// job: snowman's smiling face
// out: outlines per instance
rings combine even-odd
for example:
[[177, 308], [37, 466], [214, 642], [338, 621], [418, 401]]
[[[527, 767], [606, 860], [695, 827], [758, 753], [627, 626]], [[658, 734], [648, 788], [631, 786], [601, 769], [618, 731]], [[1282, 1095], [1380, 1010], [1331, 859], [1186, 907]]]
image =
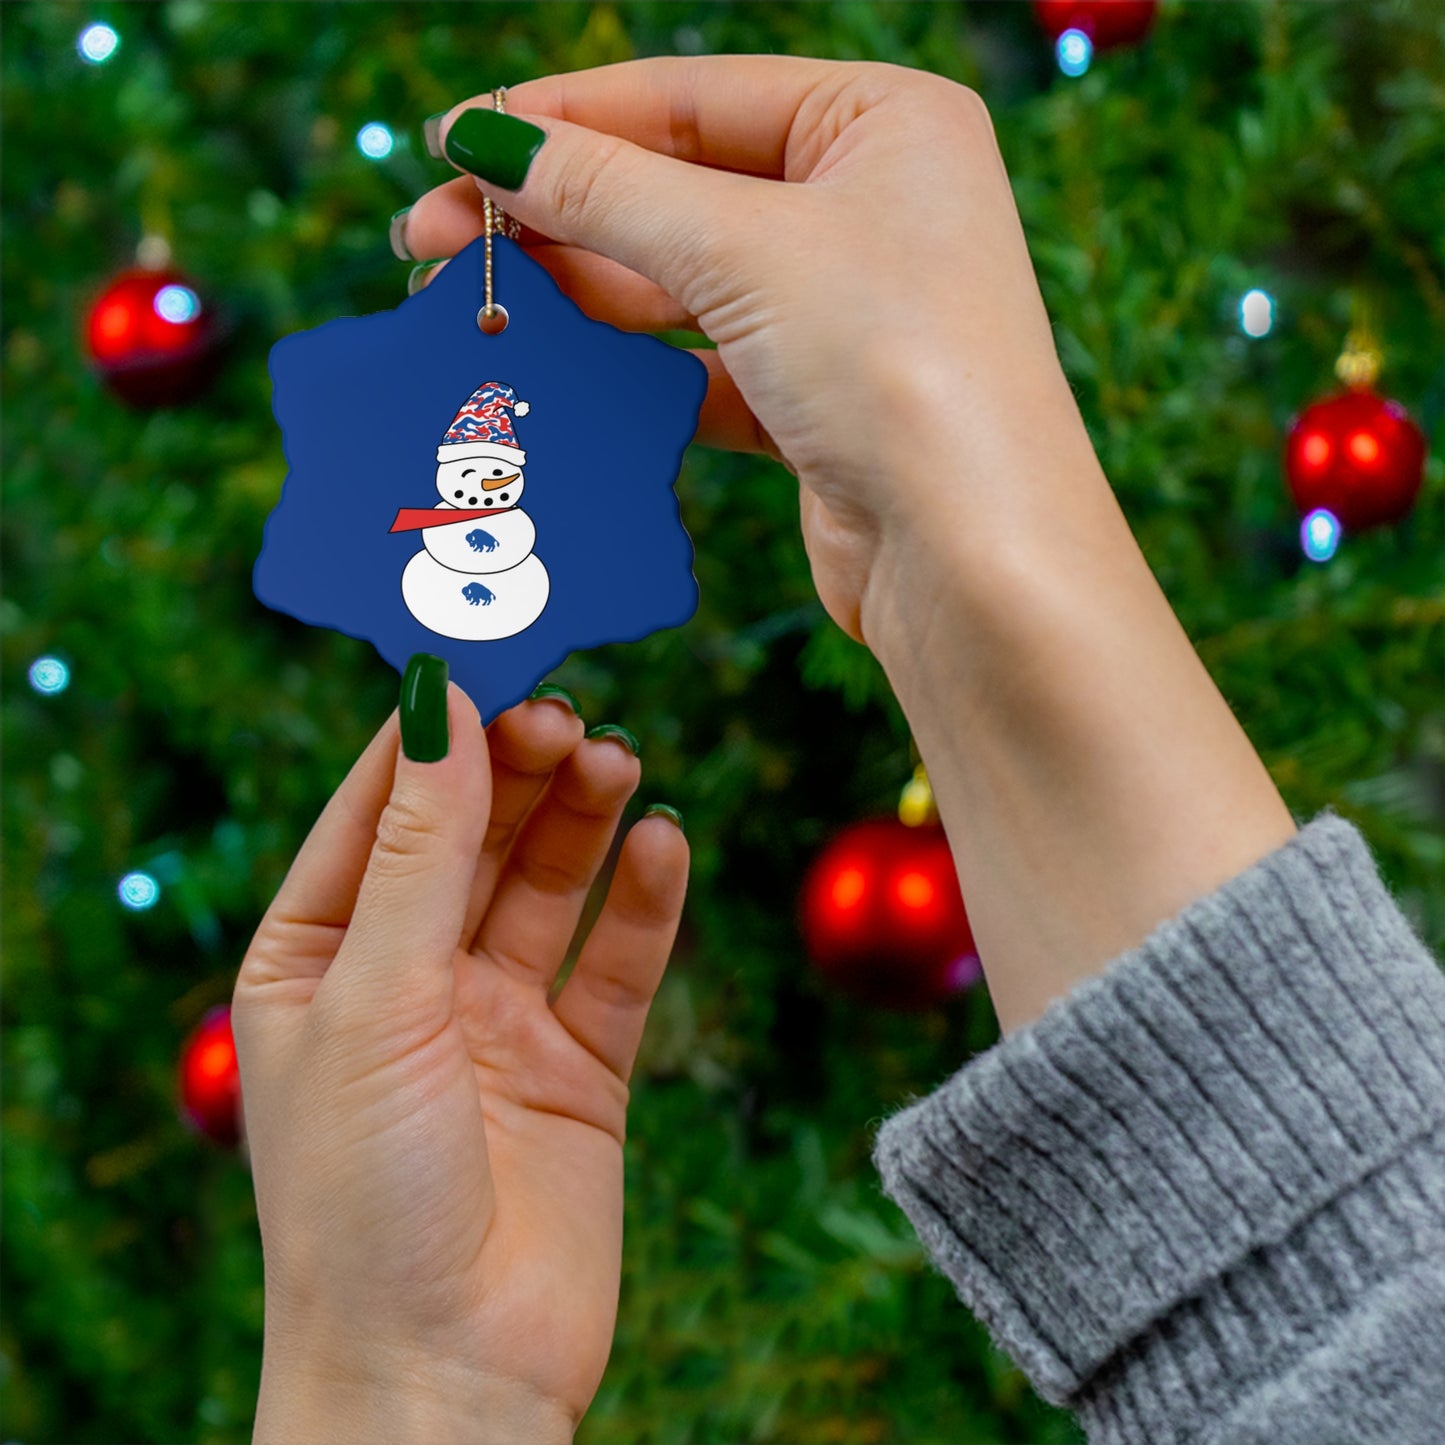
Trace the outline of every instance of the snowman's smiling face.
[[506, 508], [517, 505], [523, 491], [524, 483], [521, 467], [490, 455], [447, 459], [437, 465], [436, 488], [443, 501], [458, 509]]

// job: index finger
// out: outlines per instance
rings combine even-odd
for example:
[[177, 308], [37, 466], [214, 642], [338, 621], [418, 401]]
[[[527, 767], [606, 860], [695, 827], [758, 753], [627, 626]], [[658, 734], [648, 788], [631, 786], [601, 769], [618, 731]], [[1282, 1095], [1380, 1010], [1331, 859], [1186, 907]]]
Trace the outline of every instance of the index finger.
[[[507, 111], [562, 120], [624, 139], [653, 152], [704, 165], [774, 179], [801, 179], [799, 142], [806, 137], [808, 104], [824, 92], [846, 83], [850, 68], [842, 63], [788, 56], [748, 55], [647, 58], [527, 81], [507, 89]], [[468, 100], [445, 118], [443, 133], [456, 113], [475, 102]]]

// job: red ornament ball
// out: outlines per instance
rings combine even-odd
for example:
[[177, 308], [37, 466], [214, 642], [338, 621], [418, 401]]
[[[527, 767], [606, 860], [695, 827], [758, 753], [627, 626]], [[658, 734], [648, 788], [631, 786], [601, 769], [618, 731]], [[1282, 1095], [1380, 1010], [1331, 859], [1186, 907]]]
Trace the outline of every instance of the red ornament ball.
[[1399, 402], [1385, 399], [1367, 388], [1349, 390], [1311, 404], [1292, 421], [1286, 441], [1284, 463], [1289, 490], [1302, 517], [1321, 507], [1331, 512], [1347, 532], [1400, 521], [1410, 511], [1422, 483], [1426, 446], [1425, 438]]
[[906, 1010], [926, 1009], [941, 1003], [982, 976], [945, 831], [937, 824], [909, 827], [894, 819], [864, 820], [845, 829], [818, 856], [805, 878], [801, 900], [801, 924], [808, 952], [818, 970], [839, 991], [876, 1006]]
[[240, 1141], [240, 1076], [230, 1020], [230, 1006], [218, 1006], [208, 1012], [183, 1046], [179, 1066], [179, 1092], [183, 1121], [224, 1147], [235, 1147]]
[[1038, 23], [1050, 38], [1055, 40], [1067, 30], [1077, 29], [1088, 35], [1095, 50], [1100, 51], [1136, 43], [1144, 38], [1152, 26], [1157, 10], [1157, 0], [1035, 0], [1034, 7]]
[[174, 404], [194, 398], [209, 383], [215, 370], [216, 320], [195, 287], [184, 276], [171, 270], [133, 269], [118, 276], [93, 304], [86, 321], [86, 345], [89, 356], [110, 388], [125, 401], [142, 408]]

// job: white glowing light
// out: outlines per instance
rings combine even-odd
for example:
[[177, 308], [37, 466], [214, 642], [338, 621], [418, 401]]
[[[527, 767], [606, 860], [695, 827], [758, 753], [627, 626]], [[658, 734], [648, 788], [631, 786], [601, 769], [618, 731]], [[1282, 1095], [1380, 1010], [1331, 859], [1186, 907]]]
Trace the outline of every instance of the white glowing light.
[[53, 695], [64, 691], [70, 680], [70, 670], [64, 662], [54, 657], [46, 656], [38, 659], [31, 665], [28, 675], [30, 684], [35, 691], [45, 695]]
[[1244, 295], [1240, 303], [1240, 326], [1247, 335], [1257, 338], [1267, 335], [1272, 329], [1274, 317], [1274, 303], [1269, 294], [1259, 289], [1252, 289]]
[[158, 316], [169, 323], [183, 324], [194, 319], [202, 310], [200, 299], [191, 288], [176, 284], [170, 284], [161, 288], [154, 297], [153, 308]]
[[1056, 57], [1061, 71], [1067, 76], [1076, 77], [1083, 75], [1089, 68], [1093, 53], [1093, 45], [1088, 35], [1082, 30], [1071, 28], [1061, 33], [1056, 43]]
[[127, 908], [136, 911], [148, 909], [158, 901], [160, 894], [160, 886], [156, 879], [146, 873], [137, 871], [129, 873], [122, 878], [117, 890], [120, 901]]
[[81, 57], [90, 64], [101, 65], [113, 56], [119, 45], [119, 35], [110, 25], [102, 23], [95, 23], [86, 27], [81, 33], [77, 41], [77, 50]]
[[1301, 525], [1301, 545], [1306, 557], [1315, 562], [1324, 562], [1333, 557], [1339, 545], [1342, 529], [1338, 519], [1325, 508], [1317, 508], [1306, 516]]
[[362, 154], [373, 160], [382, 160], [392, 153], [394, 145], [393, 132], [385, 125], [379, 122], [372, 122], [363, 126], [357, 134], [356, 143]]

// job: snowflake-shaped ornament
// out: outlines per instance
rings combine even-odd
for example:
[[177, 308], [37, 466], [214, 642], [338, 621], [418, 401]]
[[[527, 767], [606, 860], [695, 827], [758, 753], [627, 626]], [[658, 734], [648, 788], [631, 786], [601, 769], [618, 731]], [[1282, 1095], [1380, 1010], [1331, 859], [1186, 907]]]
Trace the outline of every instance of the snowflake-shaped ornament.
[[268, 608], [369, 641], [400, 672], [415, 652], [439, 654], [487, 721], [523, 698], [572, 651], [646, 636], [689, 619], [697, 606], [692, 544], [682, 525], [674, 485], [706, 391], [707, 371], [697, 358], [649, 336], [629, 334], [587, 317], [515, 242], [494, 236], [494, 285], [510, 316], [505, 331], [487, 336], [476, 325], [483, 284], [484, 240], [472, 242], [425, 288], [389, 313], [337, 320], [277, 342], [270, 355], [274, 407], [290, 472], [268, 521], [252, 581], [256, 595]]

